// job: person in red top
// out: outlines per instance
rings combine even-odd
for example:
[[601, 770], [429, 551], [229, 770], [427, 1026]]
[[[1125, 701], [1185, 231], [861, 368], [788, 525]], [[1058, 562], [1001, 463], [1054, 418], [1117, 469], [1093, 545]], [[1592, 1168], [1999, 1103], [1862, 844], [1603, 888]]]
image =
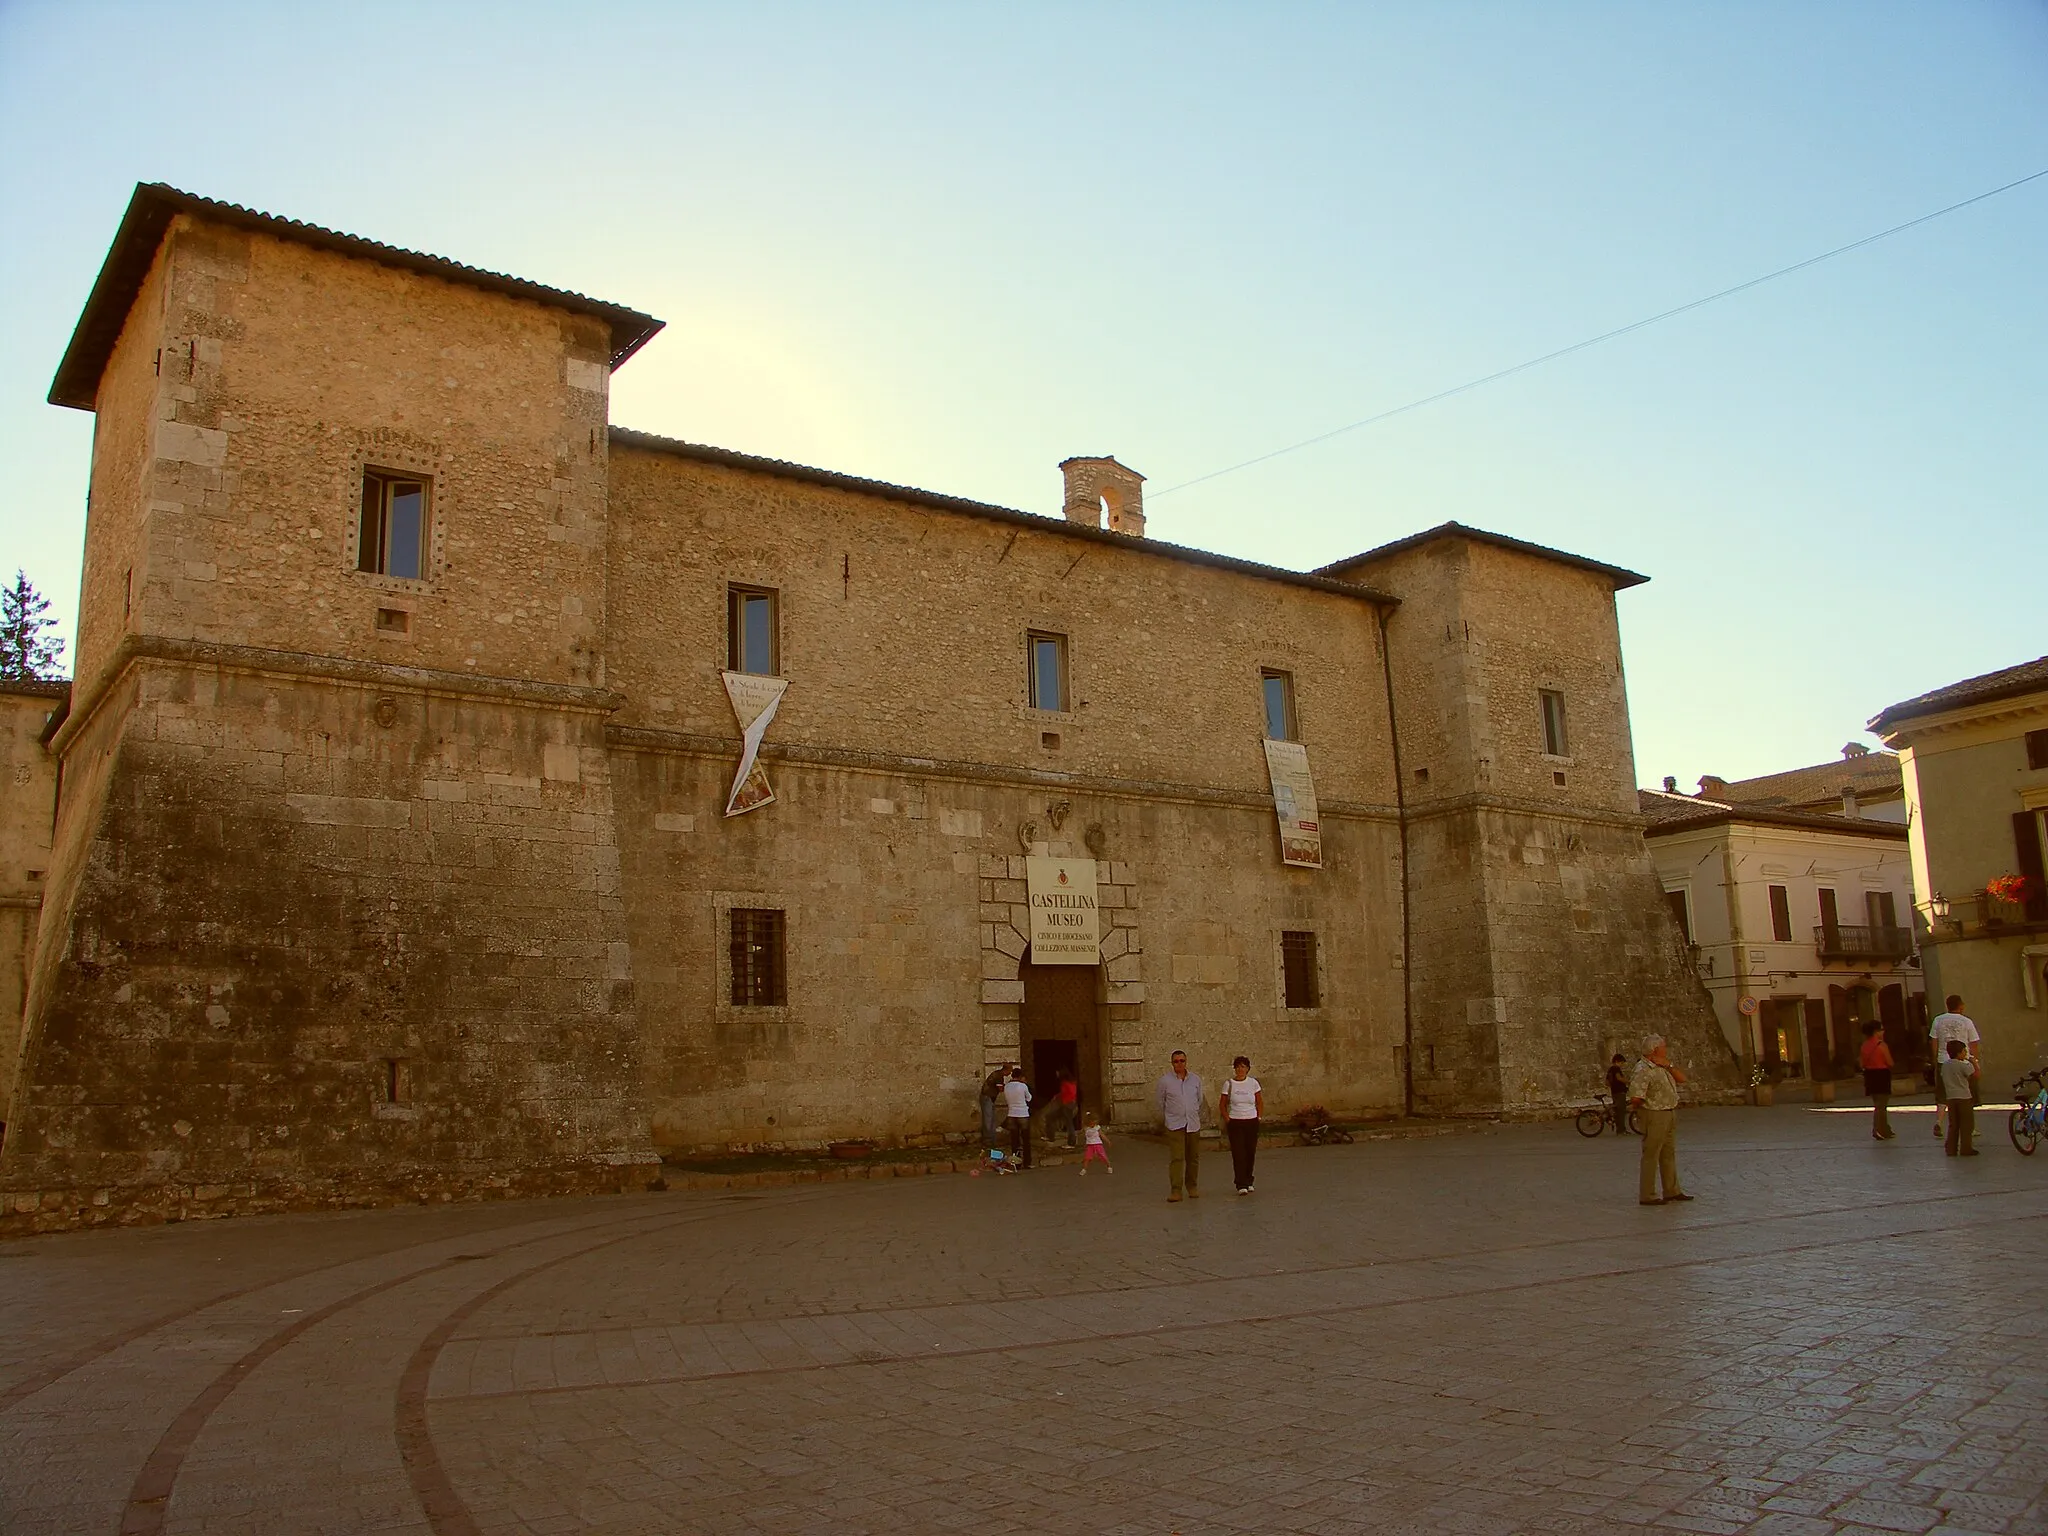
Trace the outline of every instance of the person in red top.
[[1888, 1121], [1888, 1101], [1891, 1094], [1893, 1060], [1884, 1036], [1882, 1022], [1870, 1021], [1863, 1025], [1864, 1040], [1860, 1051], [1860, 1064], [1863, 1072], [1865, 1093], [1873, 1103], [1872, 1135], [1876, 1139], [1892, 1139], [1895, 1135]]
[[1073, 1073], [1062, 1070], [1059, 1074], [1056, 1097], [1048, 1107], [1045, 1128], [1046, 1140], [1054, 1140], [1063, 1125], [1069, 1148], [1079, 1145], [1078, 1085]]

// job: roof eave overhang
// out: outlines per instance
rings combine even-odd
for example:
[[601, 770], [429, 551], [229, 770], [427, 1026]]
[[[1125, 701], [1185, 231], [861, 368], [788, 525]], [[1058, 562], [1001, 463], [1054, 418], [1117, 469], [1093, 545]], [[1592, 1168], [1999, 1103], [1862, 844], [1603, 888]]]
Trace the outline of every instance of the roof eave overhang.
[[664, 328], [661, 320], [630, 308], [304, 223], [197, 196], [166, 185], [143, 183], [136, 186], [46, 397], [52, 405], [89, 411], [95, 409], [99, 381], [173, 218], [182, 213], [340, 254], [600, 319], [610, 330], [609, 366], [615, 370]]
[[1588, 571], [1608, 579], [1617, 591], [1649, 583], [1650, 577], [1631, 570], [1534, 543], [1451, 521], [1320, 567], [1316, 573], [1326, 575], [1436, 542], [1457, 539], [1480, 543]]

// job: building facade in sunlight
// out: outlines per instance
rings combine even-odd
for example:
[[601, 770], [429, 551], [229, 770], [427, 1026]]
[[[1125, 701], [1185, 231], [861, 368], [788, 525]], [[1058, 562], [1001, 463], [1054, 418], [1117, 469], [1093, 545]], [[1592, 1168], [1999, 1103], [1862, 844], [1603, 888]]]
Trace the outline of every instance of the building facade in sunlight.
[[1044, 1085], [1071, 1070], [1086, 1102], [1120, 1125], [1150, 1123], [1149, 1085], [1178, 1046], [1214, 1077], [1238, 1051], [1252, 1056], [1275, 1115], [1316, 1104], [1349, 1116], [1538, 1112], [1593, 1096], [1606, 1054], [1661, 1029], [1707, 1091], [1734, 1090], [1738, 1073], [1662, 899], [1641, 837], [1614, 603], [1631, 572], [1451, 524], [1307, 574], [1185, 549], [1147, 535], [1141, 476], [1105, 456], [1067, 461], [1063, 516], [1036, 515], [612, 427], [608, 379], [660, 326], [634, 310], [148, 186], [128, 209], [50, 396], [97, 417], [74, 692], [45, 749], [62, 778], [0, 1170], [16, 1225], [396, 1198], [646, 1184], [662, 1150], [961, 1134], [986, 1071], [1014, 1059]]

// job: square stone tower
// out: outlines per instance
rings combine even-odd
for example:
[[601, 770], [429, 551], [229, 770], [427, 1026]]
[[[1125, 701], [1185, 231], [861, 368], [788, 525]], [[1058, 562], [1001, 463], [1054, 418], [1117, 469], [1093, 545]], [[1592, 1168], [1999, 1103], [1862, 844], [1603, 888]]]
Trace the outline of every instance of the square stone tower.
[[50, 395], [96, 417], [75, 693], [50, 747], [63, 767], [54, 845], [0, 1167], [0, 1203], [29, 1224], [483, 1188], [613, 1187], [649, 1160], [603, 728], [608, 374], [659, 327], [638, 312], [147, 185], [136, 190]]

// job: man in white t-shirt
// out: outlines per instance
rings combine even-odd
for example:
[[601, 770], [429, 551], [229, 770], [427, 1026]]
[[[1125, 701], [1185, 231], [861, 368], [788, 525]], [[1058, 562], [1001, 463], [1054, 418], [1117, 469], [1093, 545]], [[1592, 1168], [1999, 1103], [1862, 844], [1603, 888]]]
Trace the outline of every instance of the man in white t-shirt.
[[1033, 1094], [1023, 1079], [1022, 1069], [1013, 1070], [1003, 1089], [1006, 1124], [1010, 1153], [1021, 1168], [1032, 1168], [1031, 1103]]
[[[1939, 1075], [1941, 1064], [1949, 1058], [1947, 1044], [1951, 1039], [1964, 1043], [1966, 1058], [1974, 1064], [1978, 1062], [1980, 1034], [1973, 1021], [1962, 1012], [1963, 998], [1958, 994], [1950, 994], [1945, 1001], [1946, 1010], [1931, 1021], [1929, 1035], [1936, 1072], [1934, 1134], [1938, 1140], [1944, 1137], [1943, 1115], [1945, 1106]], [[1973, 1101], [1981, 1101], [1980, 1077], [1972, 1076]]]
[[1226, 1080], [1219, 1101], [1219, 1116], [1223, 1119], [1232, 1154], [1236, 1192], [1241, 1196], [1252, 1194], [1254, 1166], [1262, 1107], [1261, 1085], [1250, 1073], [1249, 1058], [1239, 1054], [1234, 1060], [1232, 1077]]

